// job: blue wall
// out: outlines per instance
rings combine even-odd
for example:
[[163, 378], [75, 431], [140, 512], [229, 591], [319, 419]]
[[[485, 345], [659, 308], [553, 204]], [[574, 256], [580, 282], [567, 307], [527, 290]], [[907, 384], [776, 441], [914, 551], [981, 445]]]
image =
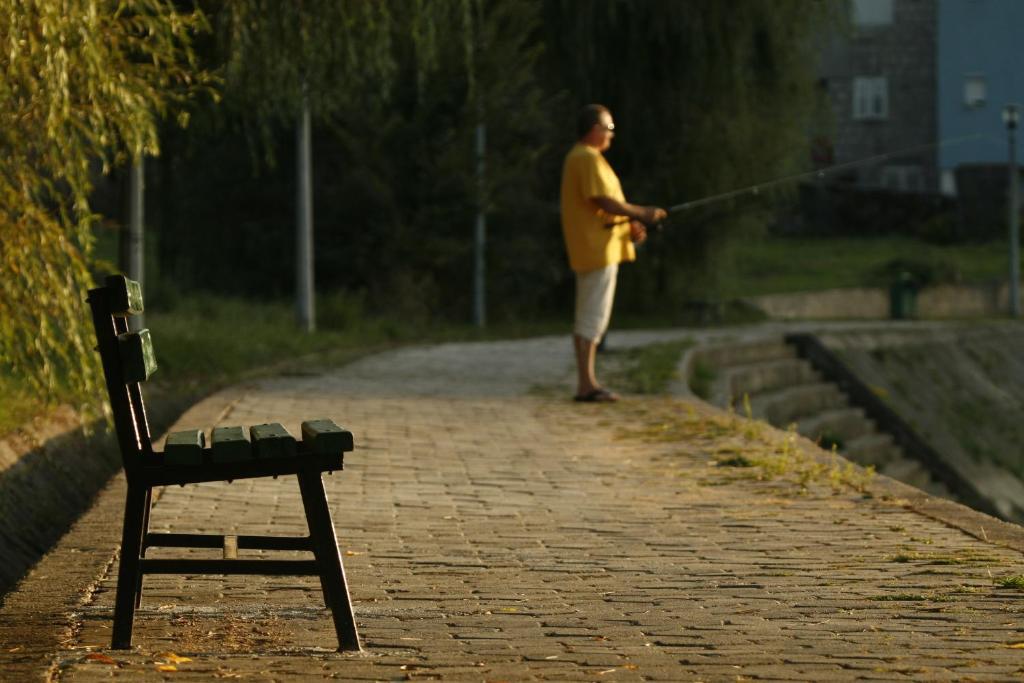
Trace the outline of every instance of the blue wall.
[[[938, 0], [937, 65], [938, 128], [940, 141], [978, 133], [985, 135], [983, 139], [940, 147], [938, 157], [940, 171], [952, 169], [958, 164], [977, 162], [1005, 163], [1008, 156], [1007, 134], [1002, 119], [1002, 108], [1008, 101], [1024, 105], [1024, 0]], [[983, 74], [987, 83], [987, 99], [985, 105], [975, 109], [969, 108], [964, 102], [964, 84], [967, 74]]]

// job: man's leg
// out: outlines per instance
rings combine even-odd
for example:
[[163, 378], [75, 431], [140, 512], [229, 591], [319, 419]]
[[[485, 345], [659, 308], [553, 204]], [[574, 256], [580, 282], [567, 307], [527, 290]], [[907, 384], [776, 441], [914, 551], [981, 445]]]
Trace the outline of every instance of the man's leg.
[[[597, 344], [607, 328], [610, 318], [618, 270], [617, 265], [577, 275], [576, 317], [573, 340], [577, 364], [577, 397], [589, 396], [602, 388], [596, 378], [595, 361]], [[602, 400], [614, 400], [618, 397], [608, 391]]]
[[577, 396], [584, 396], [599, 388], [595, 374], [596, 343], [577, 334], [573, 334], [573, 339], [577, 365]]

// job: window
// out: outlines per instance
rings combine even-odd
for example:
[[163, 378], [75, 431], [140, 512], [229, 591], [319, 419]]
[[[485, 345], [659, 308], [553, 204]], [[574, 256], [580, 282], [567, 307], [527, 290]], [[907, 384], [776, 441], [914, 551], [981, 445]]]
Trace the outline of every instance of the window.
[[893, 20], [893, 0], [852, 0], [852, 19], [855, 26], [878, 26], [891, 24]]
[[965, 77], [964, 86], [964, 102], [965, 106], [972, 109], [981, 108], [985, 106], [987, 97], [987, 83], [984, 76], [976, 74], [970, 74]]
[[887, 79], [883, 77], [855, 77], [853, 81], [853, 118], [859, 120], [884, 119], [888, 118], [888, 92]]
[[924, 177], [921, 167], [909, 165], [889, 165], [882, 168], [881, 185], [885, 188], [900, 192], [919, 192], [924, 191]]
[[956, 196], [957, 194], [956, 178], [953, 169], [944, 169], [942, 171], [940, 185], [940, 191], [943, 195], [950, 196]]

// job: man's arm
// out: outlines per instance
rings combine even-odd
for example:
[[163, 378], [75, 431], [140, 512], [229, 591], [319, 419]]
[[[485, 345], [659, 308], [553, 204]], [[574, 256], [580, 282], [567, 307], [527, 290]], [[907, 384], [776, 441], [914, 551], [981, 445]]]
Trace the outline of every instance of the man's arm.
[[660, 207], [634, 205], [605, 196], [596, 196], [591, 199], [599, 208], [611, 215], [623, 216], [646, 223], [652, 224], [664, 219], [667, 215], [666, 211]]

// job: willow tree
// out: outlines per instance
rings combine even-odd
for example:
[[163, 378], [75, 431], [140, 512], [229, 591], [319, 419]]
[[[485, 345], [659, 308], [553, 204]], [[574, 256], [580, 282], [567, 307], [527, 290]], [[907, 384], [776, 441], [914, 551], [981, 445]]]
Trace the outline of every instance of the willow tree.
[[226, 100], [247, 112], [249, 123], [267, 141], [274, 126], [295, 125], [296, 131], [297, 168], [296, 229], [296, 312], [301, 326], [310, 332], [315, 328], [312, 235], [312, 165], [311, 132], [312, 121], [333, 114], [347, 101], [353, 88], [371, 79], [379, 82], [381, 95], [385, 92], [394, 68], [389, 41], [392, 19], [388, 4], [370, 0], [307, 0], [296, 2], [273, 0], [239, 0], [225, 5], [219, 16], [226, 59]]
[[99, 0], [0, 0], [0, 71], [0, 147], [4, 152], [0, 185], [0, 372], [15, 373], [46, 398], [90, 395], [97, 385], [98, 369], [84, 304], [84, 292], [90, 285], [91, 227], [95, 218], [88, 202], [95, 174], [144, 154], [158, 154], [157, 119], [203, 85], [205, 77], [195, 69], [191, 40], [205, 25], [201, 13], [181, 11], [170, 0], [124, 0], [116, 3]]
[[[569, 0], [548, 0], [545, 6], [551, 74], [573, 94], [573, 107], [592, 101], [604, 102], [613, 110], [619, 129], [610, 155], [630, 195], [642, 203], [675, 204], [803, 170], [808, 157], [807, 142], [814, 118], [821, 115], [823, 101], [816, 87], [817, 37], [839, 20], [844, 3], [797, 0], [764, 0], [759, 2], [600, 0], [584, 3]], [[723, 272], [718, 256], [732, 239], [765, 222], [767, 206], [750, 203], [718, 205], [712, 210], [679, 216], [648, 253], [658, 277], [649, 281], [647, 296], [689, 297], [704, 270], [703, 287], [715, 289], [715, 277]], [[572, 109], [564, 114], [571, 122]]]

